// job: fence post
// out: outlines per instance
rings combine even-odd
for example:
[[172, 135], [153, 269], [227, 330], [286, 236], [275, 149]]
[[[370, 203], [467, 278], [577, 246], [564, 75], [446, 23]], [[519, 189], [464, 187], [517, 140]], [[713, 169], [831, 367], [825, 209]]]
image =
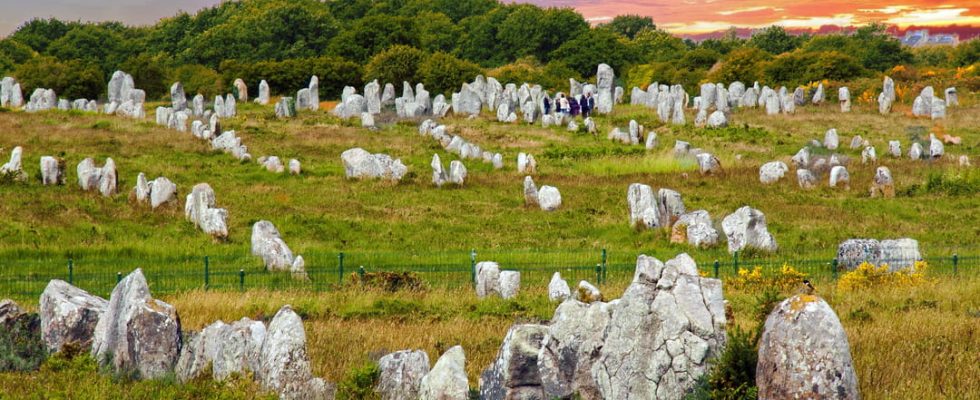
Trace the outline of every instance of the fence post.
[[718, 260], [716, 259], [714, 262], [713, 266], [714, 278], [718, 279], [720, 274], [719, 272], [720, 264]]
[[738, 258], [739, 252], [737, 249], [733, 254], [733, 263], [734, 273], [737, 275], [739, 271]]
[[205, 255], [207, 256], [204, 256], [204, 284], [205, 290], [209, 290], [209, 256]]
[[602, 251], [602, 281], [605, 282], [607, 281], [607, 252], [605, 248], [603, 248]]
[[340, 252], [338, 255], [339, 266], [338, 269], [338, 285], [342, 285], [343, 278], [344, 272], [344, 258], [345, 256], [343, 252]]
[[470, 258], [471, 281], [471, 282], [475, 288], [476, 285], [476, 256], [477, 254], [475, 249], [471, 249]]
[[601, 286], [602, 282], [601, 277], [602, 272], [601, 268], [601, 264], [596, 264], [595, 270], [596, 276], [596, 284]]
[[837, 258], [834, 258], [832, 262], [832, 276], [834, 280], [838, 280], [838, 268], [839, 262]]
[[73, 284], [73, 259], [69, 257], [67, 266], [68, 268], [68, 282], [69, 284]]
[[363, 284], [366, 271], [365, 270], [363, 266], [360, 266], [358, 270], [358, 274], [360, 278], [361, 283]]
[[117, 284], [121, 282], [122, 278], [122, 276], [121, 272], [117, 272], [116, 278], [116, 282]]
[[240, 291], [244, 291], [245, 276], [245, 272], [244, 269], [240, 269], [239, 274], [239, 281]]
[[953, 272], [954, 276], [958, 274], [958, 254], [954, 253], [952, 256]]

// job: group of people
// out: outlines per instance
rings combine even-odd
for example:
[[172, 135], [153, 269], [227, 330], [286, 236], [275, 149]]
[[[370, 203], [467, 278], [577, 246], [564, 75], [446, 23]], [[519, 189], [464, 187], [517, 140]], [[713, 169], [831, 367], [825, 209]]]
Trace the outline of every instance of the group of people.
[[567, 96], [560, 92], [554, 100], [544, 97], [543, 101], [543, 106], [545, 114], [550, 114], [552, 111], [552, 106], [554, 106], [554, 112], [567, 115], [576, 116], [581, 114], [583, 118], [588, 118], [595, 107], [595, 100], [591, 93], [587, 92], [579, 100], [574, 96]]

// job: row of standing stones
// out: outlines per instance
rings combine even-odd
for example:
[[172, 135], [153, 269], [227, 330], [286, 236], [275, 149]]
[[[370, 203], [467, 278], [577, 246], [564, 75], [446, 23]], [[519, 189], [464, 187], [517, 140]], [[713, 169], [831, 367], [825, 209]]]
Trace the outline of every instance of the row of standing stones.
[[[597, 292], [593, 296], [581, 295], [563, 300], [548, 324], [515, 324], [508, 330], [495, 360], [480, 374], [479, 391], [481, 399], [547, 398], [624, 399], [656, 398], [679, 399], [692, 390], [726, 346], [726, 306], [720, 280], [700, 276], [694, 259], [683, 253], [665, 263], [642, 254], [638, 259], [633, 281], [620, 299], [605, 302]], [[111, 370], [144, 379], [157, 379], [173, 373], [181, 383], [209, 373], [216, 381], [251, 372], [260, 385], [286, 399], [330, 399], [335, 387], [312, 374], [306, 347], [306, 336], [301, 318], [287, 305], [280, 309], [268, 324], [244, 318], [230, 324], [218, 321], [197, 332], [184, 332], [175, 307], [152, 297], [142, 272], [137, 269], [118, 284], [107, 301], [59, 280], [51, 281], [40, 298], [40, 327], [35, 333], [53, 353], [70, 344], [90, 346], [93, 357]], [[846, 334], [836, 314], [823, 299], [805, 293], [784, 300], [767, 317], [760, 342], [756, 381], [761, 398], [860, 398]], [[420, 350], [405, 350], [383, 356], [379, 363], [381, 374], [376, 389], [383, 399], [469, 399], [464, 350], [456, 345], [444, 353], [430, 370], [428, 354]], [[0, 304], [0, 323], [6, 326], [22, 318], [33, 318], [7, 299]]]

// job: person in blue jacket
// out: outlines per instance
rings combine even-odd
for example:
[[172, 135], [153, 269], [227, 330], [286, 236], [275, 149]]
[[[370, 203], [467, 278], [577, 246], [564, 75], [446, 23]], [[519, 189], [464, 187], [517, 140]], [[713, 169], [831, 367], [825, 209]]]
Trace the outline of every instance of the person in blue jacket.
[[550, 100], [546, 95], [543, 99], [543, 104], [544, 114], [546, 115], [550, 114], [551, 110], [551, 102]]
[[582, 112], [583, 118], [589, 118], [593, 109], [595, 104], [594, 101], [594, 97], [592, 97], [591, 93], [586, 93], [582, 100], [581, 105]]

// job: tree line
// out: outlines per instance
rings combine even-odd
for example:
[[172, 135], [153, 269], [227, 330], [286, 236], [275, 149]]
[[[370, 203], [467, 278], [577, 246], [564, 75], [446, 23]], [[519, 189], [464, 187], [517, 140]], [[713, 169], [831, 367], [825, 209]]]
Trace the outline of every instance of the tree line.
[[85, 23], [48, 19], [29, 20], [0, 42], [0, 75], [15, 75], [27, 91], [40, 86], [52, 88], [65, 98], [104, 98], [106, 80], [117, 68], [129, 72], [151, 99], [164, 98], [171, 82], [181, 80], [188, 92], [211, 96], [229, 91], [234, 78], [242, 78], [253, 87], [261, 78], [268, 81], [274, 92], [285, 94], [305, 86], [311, 74], [319, 75], [322, 98], [336, 98], [345, 84], [359, 87], [369, 80], [423, 82], [434, 93], [447, 93], [480, 73], [492, 75], [504, 82], [537, 82], [550, 89], [565, 88], [568, 78], [590, 79], [601, 62], [616, 69], [620, 85], [641, 87], [652, 82], [680, 83], [689, 88], [705, 81], [758, 81], [773, 85], [795, 85], [823, 79], [844, 81], [879, 74], [900, 65], [943, 68], [968, 67], [980, 62], [980, 41], [972, 40], [955, 47], [905, 48], [880, 25], [863, 26], [852, 33], [815, 36], [790, 34], [777, 25], [757, 31], [749, 40], [737, 37], [733, 30], [721, 38], [696, 42], [679, 38], [659, 29], [650, 17], [624, 15], [594, 27], [571, 8], [543, 8], [527, 4], [506, 4], [488, 0], [240, 0], [163, 19], [151, 26], [128, 26], [117, 22]]

